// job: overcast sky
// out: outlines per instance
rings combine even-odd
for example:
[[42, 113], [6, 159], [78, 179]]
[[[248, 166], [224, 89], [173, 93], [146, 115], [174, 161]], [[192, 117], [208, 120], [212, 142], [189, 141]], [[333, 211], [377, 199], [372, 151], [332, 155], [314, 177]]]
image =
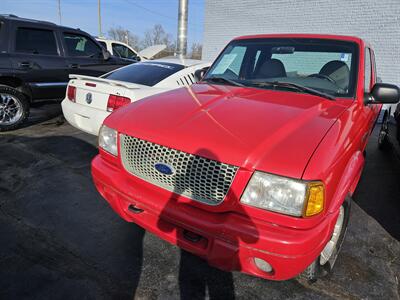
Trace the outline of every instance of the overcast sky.
[[[138, 36], [142, 37], [145, 30], [150, 28], [155, 24], [161, 24], [167, 32], [171, 33], [175, 39], [177, 27], [178, 0], [101, 0], [102, 18], [102, 23], [103, 33], [106, 33], [110, 27], [122, 26]], [[98, 36], [97, 0], [61, 0], [62, 25], [81, 29], [93, 35]], [[58, 0], [0, 0], [0, 14], [14, 14], [23, 17], [50, 21], [59, 24], [58, 9]], [[189, 0], [189, 6], [188, 46], [194, 42], [201, 42], [203, 37], [204, 0]]]

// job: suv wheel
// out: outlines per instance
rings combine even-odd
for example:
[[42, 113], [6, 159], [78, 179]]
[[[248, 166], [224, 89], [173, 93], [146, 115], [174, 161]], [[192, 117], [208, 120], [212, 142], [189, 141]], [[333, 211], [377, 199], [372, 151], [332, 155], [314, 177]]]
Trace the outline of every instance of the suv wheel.
[[6, 131], [18, 128], [27, 118], [29, 114], [29, 104], [25, 96], [14, 88], [0, 85], [0, 131]]
[[331, 238], [326, 245], [319, 256], [300, 276], [310, 282], [315, 282], [319, 278], [323, 277], [331, 273], [339, 253], [345, 237], [347, 229], [350, 213], [351, 202], [351, 198], [348, 198], [342, 205], [340, 208], [339, 213]]

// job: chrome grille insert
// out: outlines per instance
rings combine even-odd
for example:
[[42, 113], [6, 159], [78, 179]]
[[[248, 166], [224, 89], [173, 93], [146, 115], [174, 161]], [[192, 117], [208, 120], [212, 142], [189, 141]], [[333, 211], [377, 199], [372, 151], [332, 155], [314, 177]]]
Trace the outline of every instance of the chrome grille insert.
[[[212, 205], [218, 205], [223, 201], [236, 174], [238, 167], [226, 164], [220, 162], [166, 147], [133, 137], [121, 134], [120, 136], [122, 164], [128, 172], [148, 182], [168, 190], [187, 197], [193, 200]], [[155, 166], [161, 163], [171, 167], [173, 173], [168, 175], [164, 174], [157, 170]]]

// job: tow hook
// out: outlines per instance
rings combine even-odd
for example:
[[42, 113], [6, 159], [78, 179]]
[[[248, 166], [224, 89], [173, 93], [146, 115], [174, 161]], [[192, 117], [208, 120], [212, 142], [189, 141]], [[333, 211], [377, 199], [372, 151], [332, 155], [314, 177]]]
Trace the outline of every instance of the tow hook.
[[203, 237], [197, 234], [187, 230], [183, 230], [183, 237], [188, 240], [194, 243], [195, 243], [199, 242], [202, 238]]

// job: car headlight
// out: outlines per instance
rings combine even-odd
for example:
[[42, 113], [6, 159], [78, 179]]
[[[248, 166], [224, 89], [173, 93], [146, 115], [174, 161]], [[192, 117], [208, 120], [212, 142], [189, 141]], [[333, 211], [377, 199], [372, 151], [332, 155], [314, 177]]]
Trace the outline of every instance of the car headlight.
[[99, 132], [98, 143], [99, 147], [113, 155], [116, 156], [118, 155], [117, 142], [117, 131], [104, 125], [102, 125]]
[[321, 212], [324, 207], [324, 198], [325, 196], [323, 183], [318, 181], [314, 182], [307, 182], [256, 171], [250, 180], [241, 198], [241, 203], [272, 211], [294, 216], [312, 216]]

